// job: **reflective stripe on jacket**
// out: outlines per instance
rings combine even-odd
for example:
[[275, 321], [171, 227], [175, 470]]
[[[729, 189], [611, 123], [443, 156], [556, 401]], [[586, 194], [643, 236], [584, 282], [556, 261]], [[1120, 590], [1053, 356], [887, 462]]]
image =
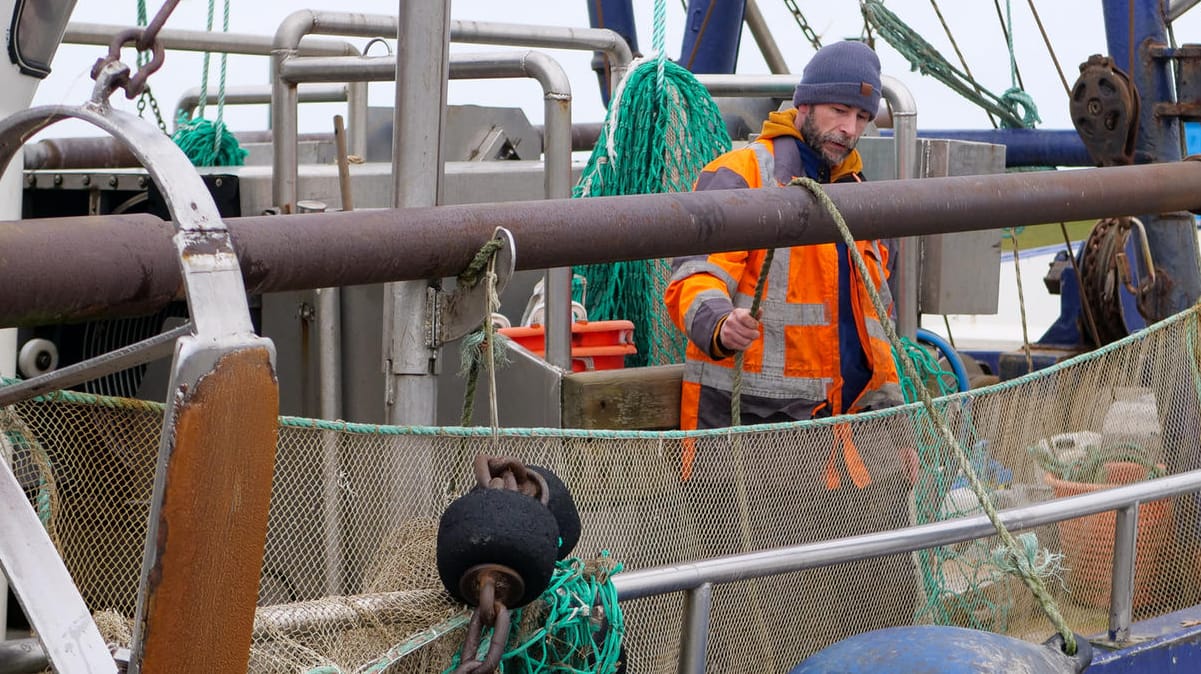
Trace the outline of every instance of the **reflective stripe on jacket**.
[[[858, 272], [851, 266], [851, 309], [870, 375], [862, 392], [844, 410], [839, 342], [838, 253], [835, 243], [776, 249], [768, 274], [761, 308], [762, 336], [745, 352], [741, 385], [743, 418], [766, 422], [810, 418], [815, 411], [824, 416], [887, 407], [903, 402], [889, 344]], [[689, 338], [682, 395], [681, 427], [685, 429], [722, 427], [730, 425], [730, 399], [733, 387], [733, 360], [715, 351], [714, 336], [723, 317], [735, 307], [749, 308], [766, 256], [765, 249], [676, 258], [665, 300], [674, 322]], [[705, 168], [696, 189], [777, 186], [799, 173], [827, 182], [853, 178], [862, 164], [856, 151], [830, 173], [815, 172], [798, 154], [797, 143], [785, 136], [800, 138], [794, 127], [795, 110], [772, 114], [759, 140], [716, 159]], [[886, 279], [887, 251], [876, 242], [860, 241], [856, 245], [868, 265], [871, 280], [887, 304], [891, 303]]]

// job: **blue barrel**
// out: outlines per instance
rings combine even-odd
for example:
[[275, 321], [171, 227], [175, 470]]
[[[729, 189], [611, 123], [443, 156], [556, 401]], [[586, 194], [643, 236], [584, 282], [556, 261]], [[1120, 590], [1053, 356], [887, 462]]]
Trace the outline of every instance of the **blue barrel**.
[[1092, 658], [1091, 644], [1077, 635], [1078, 653], [1069, 657], [1061, 651], [1062, 638], [1058, 635], [1040, 645], [988, 632], [948, 626], [912, 626], [881, 629], [854, 636], [832, 645], [808, 658], [793, 669], [790, 674], [881, 674], [885, 672], [903, 672], [914, 674], [1076, 674], [1087, 668]]

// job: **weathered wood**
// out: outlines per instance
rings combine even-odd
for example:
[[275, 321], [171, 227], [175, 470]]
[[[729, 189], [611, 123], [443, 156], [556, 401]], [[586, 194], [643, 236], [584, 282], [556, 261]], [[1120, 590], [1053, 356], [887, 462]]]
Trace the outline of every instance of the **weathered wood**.
[[147, 673], [241, 673], [247, 669], [266, 534], [277, 437], [278, 388], [268, 348], [245, 348], [225, 354], [212, 370], [176, 400], [175, 432], [165, 475], [154, 566], [149, 575], [140, 671]]
[[591, 429], [650, 430], [679, 429], [680, 393], [683, 365], [666, 365], [649, 367], [580, 372], [566, 375], [562, 383], [562, 422], [564, 427]]

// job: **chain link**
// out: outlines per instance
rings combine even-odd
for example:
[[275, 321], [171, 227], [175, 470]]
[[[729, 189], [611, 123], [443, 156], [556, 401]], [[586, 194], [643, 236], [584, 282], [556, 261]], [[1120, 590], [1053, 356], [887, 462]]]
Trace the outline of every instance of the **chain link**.
[[[146, 82], [149, 76], [162, 67], [164, 60], [164, 48], [157, 40], [157, 36], [163, 25], [180, 0], [166, 0], [147, 28], [136, 28], [123, 31], [114, 36], [109, 45], [108, 53], [94, 64], [90, 75], [96, 81], [104, 73], [107, 78], [103, 89], [96, 91], [96, 96], [106, 99], [118, 88], [124, 89], [127, 98], [132, 100], [142, 94], [146, 89]], [[122, 47], [132, 42], [139, 53], [135, 61], [139, 67], [137, 73], [131, 76], [128, 68], [123, 65], [119, 70], [107, 70], [108, 65], [120, 62]], [[149, 57], [144, 56], [146, 52], [150, 53]]]
[[822, 48], [822, 44], [820, 38], [812, 28], [794, 0], [784, 0], [784, 4], [789, 9], [805, 37], [816, 51]]

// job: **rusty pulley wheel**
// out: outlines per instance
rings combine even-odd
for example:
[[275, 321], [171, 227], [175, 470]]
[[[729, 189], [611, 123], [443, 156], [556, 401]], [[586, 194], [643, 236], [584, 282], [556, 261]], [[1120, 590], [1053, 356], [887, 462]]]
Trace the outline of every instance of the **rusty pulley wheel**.
[[1128, 75], [1115, 66], [1111, 58], [1093, 54], [1080, 68], [1081, 73], [1071, 91], [1070, 112], [1073, 123], [1094, 162], [1099, 166], [1129, 165], [1133, 163], [1140, 108], [1139, 96]]
[[[1133, 296], [1138, 312], [1147, 323], [1160, 319], [1166, 295], [1172, 286], [1171, 280], [1161, 268], [1157, 267], [1152, 259], [1145, 229], [1137, 218], [1105, 218], [1097, 222], [1084, 244], [1079, 265], [1081, 301], [1088, 303], [1094, 314], [1100, 346], [1129, 335], [1130, 329], [1122, 299], [1123, 290]], [[1135, 229], [1137, 233], [1133, 246], [1138, 262], [1136, 267], [1126, 252]]]
[[[1120, 293], [1122, 279], [1119, 267], [1119, 256], [1124, 250], [1129, 230], [1121, 228], [1118, 220], [1110, 218], [1097, 221], [1083, 245], [1079, 268], [1081, 301], [1091, 307], [1096, 323], [1098, 346], [1107, 344], [1126, 336], [1128, 332], [1122, 308]], [[1089, 334], [1082, 330], [1080, 334]]]

